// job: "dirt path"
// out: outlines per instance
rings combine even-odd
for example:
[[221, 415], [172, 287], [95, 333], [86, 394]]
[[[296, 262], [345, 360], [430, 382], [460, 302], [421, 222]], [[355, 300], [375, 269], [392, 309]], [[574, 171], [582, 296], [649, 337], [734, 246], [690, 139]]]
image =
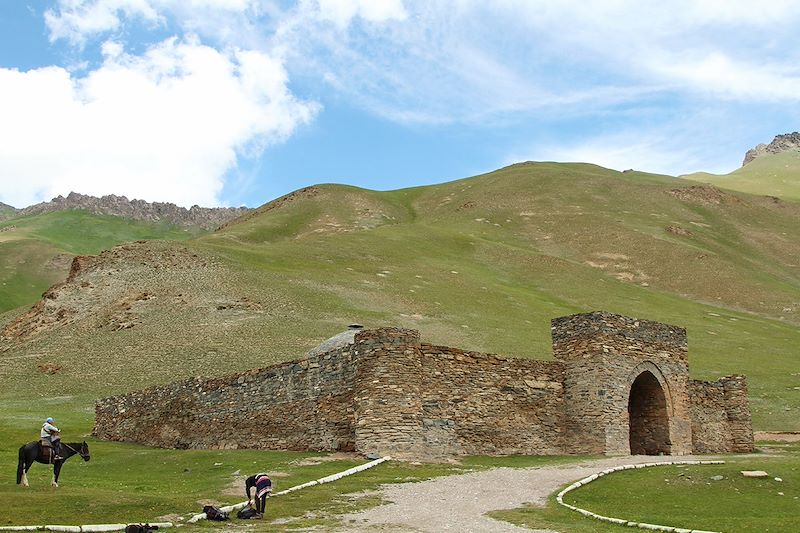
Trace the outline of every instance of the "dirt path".
[[[490, 511], [520, 507], [527, 502], [543, 506], [549, 495], [561, 486], [612, 466], [645, 462], [657, 462], [692, 458], [680, 457], [627, 456], [588, 461], [572, 465], [520, 469], [502, 468], [434, 479], [422, 482], [388, 485], [383, 487], [383, 497], [391, 503], [361, 512], [343, 516], [343, 531], [370, 533], [378, 531], [405, 532], [444, 532], [531, 533], [531, 530], [489, 518], [484, 514]], [[548, 530], [536, 530], [543, 533]]]
[[754, 439], [757, 441], [767, 441], [790, 442], [800, 442], [800, 432], [790, 432], [754, 432]]

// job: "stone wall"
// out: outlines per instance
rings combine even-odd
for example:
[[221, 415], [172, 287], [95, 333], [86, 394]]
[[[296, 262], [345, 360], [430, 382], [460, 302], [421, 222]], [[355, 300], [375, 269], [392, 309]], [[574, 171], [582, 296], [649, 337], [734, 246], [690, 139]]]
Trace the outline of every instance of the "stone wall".
[[422, 345], [422, 377], [421, 381], [424, 439], [426, 448], [444, 455], [507, 454], [523, 454], [546, 455], [564, 453], [562, 434], [563, 391], [561, 363], [533, 360], [509, 359], [494, 355], [464, 351], [447, 347]]
[[155, 446], [178, 448], [245, 448], [301, 450], [338, 450], [351, 451], [355, 449], [353, 400], [354, 356], [349, 347], [318, 356], [215, 379], [197, 378], [97, 401], [94, 435], [102, 439], [133, 442]]
[[744, 376], [724, 378], [711, 384], [688, 380], [686, 331], [679, 327], [599, 312], [563, 317], [552, 322], [554, 361], [515, 359], [421, 343], [418, 331], [392, 328], [356, 332], [352, 345], [287, 363], [220, 378], [198, 378], [98, 401], [94, 434], [100, 438], [179, 448], [249, 448], [332, 451], [347, 450], [411, 458], [433, 459], [464, 454], [588, 454], [671, 453], [751, 451], [753, 438]]
[[695, 453], [718, 453], [723, 452], [744, 453], [753, 451], [753, 435], [747, 393], [746, 377], [742, 376], [728, 376], [713, 382], [693, 380], [689, 381], [689, 392], [692, 408], [692, 446]]

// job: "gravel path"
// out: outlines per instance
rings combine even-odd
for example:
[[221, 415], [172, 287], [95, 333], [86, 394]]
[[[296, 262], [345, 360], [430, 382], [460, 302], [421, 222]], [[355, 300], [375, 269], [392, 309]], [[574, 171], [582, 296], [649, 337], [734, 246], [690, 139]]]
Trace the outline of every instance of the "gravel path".
[[[549, 495], [561, 486], [613, 466], [636, 463], [668, 461], [678, 459], [674, 457], [628, 456], [594, 460], [568, 465], [522, 469], [502, 468], [434, 479], [422, 482], [385, 485], [382, 490], [383, 497], [391, 503], [361, 512], [343, 516], [343, 531], [370, 533], [378, 531], [405, 532], [445, 532], [531, 533], [531, 530], [489, 518], [484, 513], [495, 510], [518, 508], [527, 502], [542, 506]], [[547, 530], [535, 530], [541, 533], [554, 533]], [[688, 460], [692, 457], [679, 457]]]

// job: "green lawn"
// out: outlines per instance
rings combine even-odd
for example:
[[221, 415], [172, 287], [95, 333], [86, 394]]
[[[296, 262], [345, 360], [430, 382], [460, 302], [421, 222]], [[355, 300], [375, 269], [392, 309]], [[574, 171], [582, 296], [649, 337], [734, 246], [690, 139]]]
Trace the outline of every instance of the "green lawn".
[[[265, 470], [271, 474], [276, 492], [315, 479], [345, 470], [367, 461], [353, 456], [329, 456], [321, 453], [277, 452], [246, 450], [169, 450], [95, 440], [89, 436], [92, 420], [91, 412], [71, 409], [74, 398], [52, 398], [30, 409], [24, 401], [3, 400], [4, 411], [0, 415], [0, 464], [6, 465], [7, 475], [0, 478], [0, 500], [5, 504], [0, 525], [114, 523], [148, 521], [168, 515], [190, 516], [201, 511], [204, 502], [225, 505], [244, 501], [242, 476]], [[432, 477], [499, 466], [524, 467], [573, 462], [580, 458], [511, 456], [503, 458], [467, 457], [459, 464], [416, 464], [389, 462], [329, 484], [313, 487], [269, 500], [266, 521], [253, 523], [263, 530], [276, 530], [269, 522], [275, 519], [292, 519], [290, 527], [336, 524], [337, 520], [332, 515], [379, 504], [381, 500], [373, 495], [362, 496], [357, 493], [376, 489], [383, 484], [428, 479]], [[15, 485], [14, 475], [18, 447], [38, 435], [39, 420], [36, 415], [39, 411], [51, 414], [64, 432], [65, 442], [87, 440], [92, 458], [86, 463], [76, 456], [64, 464], [58, 490], [50, 487], [51, 469], [37, 462], [29, 472], [30, 489]]]
[[[725, 465], [705, 465], [663, 466], [612, 473], [567, 494], [563, 499], [567, 503], [606, 516], [669, 526], [735, 533], [744, 532], [791, 532], [797, 530], [797, 518], [800, 514], [800, 444], [774, 444], [762, 446], [768, 452], [761, 455], [725, 456]], [[556, 504], [553, 496], [544, 508], [529, 507], [510, 511], [495, 512], [492, 516], [529, 527], [545, 527], [578, 533], [595, 531], [604, 532], [630, 531], [630, 528], [605, 523], [585, 517]], [[769, 473], [768, 478], [744, 478], [741, 470], [763, 470]], [[714, 476], [723, 476], [722, 480], [713, 480]]]

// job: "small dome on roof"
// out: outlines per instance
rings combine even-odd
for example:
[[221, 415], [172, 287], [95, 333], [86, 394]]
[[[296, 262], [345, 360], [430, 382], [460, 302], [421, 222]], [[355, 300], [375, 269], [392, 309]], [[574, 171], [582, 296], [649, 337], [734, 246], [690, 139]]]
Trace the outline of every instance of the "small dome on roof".
[[352, 324], [348, 326], [349, 329], [331, 337], [310, 350], [306, 354], [306, 356], [315, 356], [337, 349], [342, 348], [354, 343], [355, 334], [364, 327], [360, 324]]

